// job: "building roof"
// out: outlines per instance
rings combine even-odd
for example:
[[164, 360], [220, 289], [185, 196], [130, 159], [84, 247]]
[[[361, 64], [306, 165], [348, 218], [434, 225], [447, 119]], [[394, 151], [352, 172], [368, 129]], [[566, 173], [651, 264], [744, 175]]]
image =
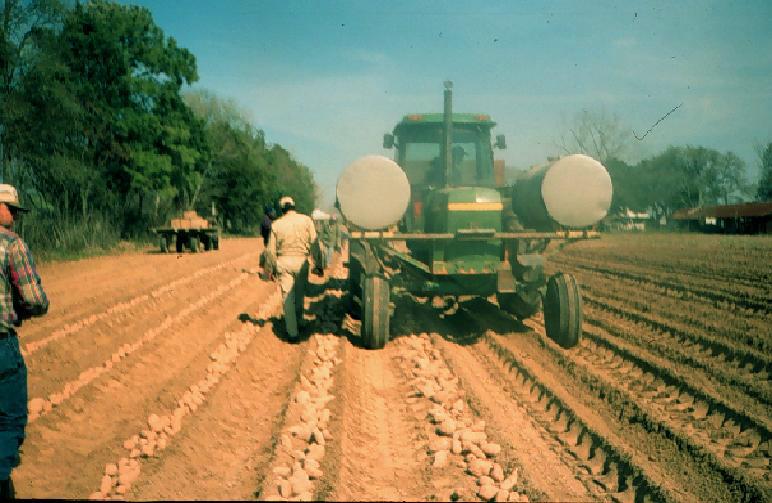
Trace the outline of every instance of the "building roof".
[[696, 220], [707, 217], [724, 218], [747, 217], [763, 217], [772, 215], [772, 200], [765, 202], [761, 202], [743, 203], [730, 205], [712, 206], [697, 208], [682, 208], [676, 211], [672, 214], [672, 218], [676, 220]]

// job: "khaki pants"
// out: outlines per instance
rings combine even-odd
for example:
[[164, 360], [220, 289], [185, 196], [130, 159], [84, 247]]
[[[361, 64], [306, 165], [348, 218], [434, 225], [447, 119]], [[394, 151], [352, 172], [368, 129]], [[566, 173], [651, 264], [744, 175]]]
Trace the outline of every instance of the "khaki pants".
[[290, 337], [295, 338], [299, 336], [298, 327], [298, 322], [303, 323], [304, 302], [306, 286], [308, 279], [308, 275], [309, 265], [306, 257], [286, 257], [278, 257], [277, 264], [278, 279], [284, 303], [284, 316], [287, 332]]

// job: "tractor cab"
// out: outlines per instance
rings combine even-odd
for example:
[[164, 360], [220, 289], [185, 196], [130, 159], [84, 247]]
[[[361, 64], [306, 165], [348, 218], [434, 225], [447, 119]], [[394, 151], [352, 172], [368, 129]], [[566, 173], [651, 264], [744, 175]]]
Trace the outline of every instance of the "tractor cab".
[[[402, 230], [409, 232], [426, 230], [425, 209], [429, 193], [443, 189], [485, 187], [493, 189], [496, 185], [491, 140], [491, 129], [495, 124], [488, 115], [471, 113], [452, 113], [452, 140], [449, 151], [449, 159], [444, 158], [445, 124], [443, 113], [422, 113], [406, 115], [395, 127], [392, 134], [384, 134], [384, 148], [395, 148], [395, 160], [405, 172], [411, 187], [411, 199], [409, 209], [401, 223]], [[503, 145], [503, 136], [499, 136], [496, 145]]]

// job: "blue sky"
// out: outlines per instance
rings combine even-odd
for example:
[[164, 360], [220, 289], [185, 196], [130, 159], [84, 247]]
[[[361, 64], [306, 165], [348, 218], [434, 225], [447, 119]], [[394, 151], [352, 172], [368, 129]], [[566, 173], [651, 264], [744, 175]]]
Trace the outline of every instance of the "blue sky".
[[381, 148], [382, 137], [405, 113], [442, 110], [442, 81], [454, 81], [454, 111], [488, 112], [498, 124], [495, 133], [507, 135], [508, 148], [495, 154], [510, 166], [527, 167], [557, 153], [557, 142], [575, 114], [584, 108], [613, 114], [640, 135], [675, 105], [684, 104], [640, 142], [632, 138], [629, 161], [657, 153], [668, 145], [699, 145], [736, 152], [746, 161], [751, 181], [758, 177], [753, 144], [772, 141], [772, 2], [639, 2], [393, 1], [369, 2], [360, 1], [128, 0], [150, 9], [158, 26], [197, 56], [200, 80], [196, 85], [237, 101], [271, 142], [283, 144], [297, 159], [312, 168], [328, 204], [333, 198], [337, 174], [356, 157], [372, 153], [389, 154]]

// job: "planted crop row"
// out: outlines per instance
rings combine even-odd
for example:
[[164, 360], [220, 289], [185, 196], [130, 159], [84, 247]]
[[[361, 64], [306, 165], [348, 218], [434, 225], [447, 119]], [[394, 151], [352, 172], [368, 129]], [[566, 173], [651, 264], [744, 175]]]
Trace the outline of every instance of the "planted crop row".
[[[241, 330], [226, 333], [224, 341], [210, 355], [211, 362], [206, 369], [206, 375], [197, 382], [189, 386], [177, 399], [177, 406], [171, 411], [150, 414], [145, 428], [128, 438], [122, 443], [123, 455], [119, 455], [117, 463], [107, 463], [99, 485], [99, 490], [90, 495], [89, 499], [102, 499], [125, 498], [131, 488], [136, 482], [141, 473], [142, 463], [159, 456], [172, 442], [174, 437], [182, 430], [184, 419], [192, 414], [206, 402], [207, 396], [217, 384], [232, 368], [239, 355], [245, 351], [260, 329], [252, 324], [245, 324]], [[281, 297], [276, 291], [265, 303], [266, 309], [278, 310], [281, 304]]]
[[185, 276], [162, 286], [146, 294], [136, 296], [126, 301], [120, 302], [113, 305], [100, 313], [96, 313], [77, 321], [69, 323], [53, 332], [47, 336], [26, 344], [22, 349], [22, 354], [27, 357], [51, 343], [66, 336], [71, 336], [96, 323], [104, 320], [111, 324], [120, 321], [115, 317], [122, 316], [126, 318], [130, 316], [130, 310], [153, 299], [159, 299], [167, 295], [172, 294], [180, 287], [202, 277], [219, 271], [245, 258], [251, 254], [246, 254], [232, 260], [201, 269], [190, 275]]

